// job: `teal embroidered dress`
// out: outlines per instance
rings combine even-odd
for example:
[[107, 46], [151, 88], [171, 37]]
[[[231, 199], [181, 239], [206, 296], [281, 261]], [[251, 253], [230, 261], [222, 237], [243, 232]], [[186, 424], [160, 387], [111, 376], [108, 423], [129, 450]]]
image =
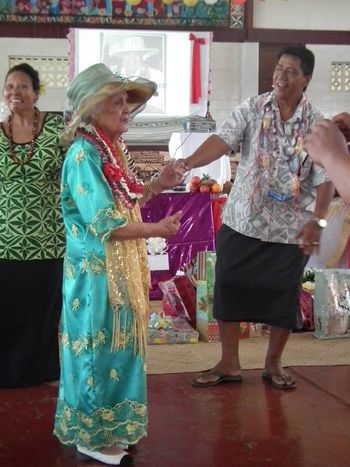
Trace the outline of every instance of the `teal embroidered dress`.
[[[61, 326], [61, 377], [54, 433], [66, 445], [79, 445], [95, 450], [112, 445], [118, 440], [131, 444], [136, 443], [147, 432], [146, 382], [145, 363], [137, 337], [137, 306], [132, 306], [128, 283], [140, 274], [140, 270], [147, 268], [143, 258], [143, 240], [114, 242], [109, 238], [114, 230], [125, 225], [132, 218], [133, 210], [127, 209], [115, 200], [102, 170], [102, 159], [97, 148], [83, 137], [76, 137], [67, 154], [62, 173], [62, 207], [67, 239], [67, 245], [64, 268], [63, 307]], [[135, 288], [135, 293], [146, 300], [149, 276], [141, 287]], [[116, 293], [116, 305], [111, 304], [111, 296]], [[111, 284], [111, 277], [115, 279], [115, 284]], [[134, 209], [139, 213], [138, 204]]]

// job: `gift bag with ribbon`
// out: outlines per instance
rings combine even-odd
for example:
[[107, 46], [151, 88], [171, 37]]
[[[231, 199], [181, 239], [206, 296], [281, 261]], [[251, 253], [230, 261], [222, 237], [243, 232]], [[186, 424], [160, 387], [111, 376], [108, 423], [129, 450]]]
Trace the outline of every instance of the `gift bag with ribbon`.
[[335, 338], [341, 338], [350, 337], [350, 270], [346, 269], [325, 269], [315, 271], [314, 317], [314, 325], [315, 327], [314, 336], [320, 339]]

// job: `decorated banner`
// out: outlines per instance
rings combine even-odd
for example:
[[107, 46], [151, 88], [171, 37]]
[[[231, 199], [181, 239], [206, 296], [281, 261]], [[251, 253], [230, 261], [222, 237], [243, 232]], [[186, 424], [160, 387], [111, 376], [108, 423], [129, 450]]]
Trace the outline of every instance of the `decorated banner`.
[[103, 0], [0, 0], [0, 21], [5, 22], [44, 23], [61, 23], [74, 25], [85, 24], [90, 24], [97, 27], [101, 25], [138, 25], [143, 27], [166, 26], [204, 26], [208, 28], [224, 27], [243, 28], [244, 18], [244, 5], [233, 0]]

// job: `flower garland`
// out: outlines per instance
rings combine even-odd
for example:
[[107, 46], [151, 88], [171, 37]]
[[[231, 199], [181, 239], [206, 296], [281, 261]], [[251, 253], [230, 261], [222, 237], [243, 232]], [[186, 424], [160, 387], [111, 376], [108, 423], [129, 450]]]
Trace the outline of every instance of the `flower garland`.
[[142, 197], [144, 189], [142, 181], [128, 171], [124, 166], [122, 160], [124, 154], [121, 148], [117, 145], [113, 144], [101, 129], [90, 124], [84, 127], [80, 127], [75, 134], [82, 137], [95, 146], [98, 150], [103, 162], [103, 173], [112, 191], [114, 198], [120, 200], [127, 208], [132, 209], [135, 205], [138, 199]]

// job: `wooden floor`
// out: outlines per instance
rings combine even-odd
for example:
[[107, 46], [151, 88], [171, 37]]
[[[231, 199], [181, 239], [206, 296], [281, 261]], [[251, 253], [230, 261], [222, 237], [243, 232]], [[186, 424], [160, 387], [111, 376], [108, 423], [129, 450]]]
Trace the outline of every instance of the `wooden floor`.
[[[243, 383], [233, 383], [204, 389], [191, 386], [192, 374], [153, 375], [148, 377], [150, 434], [129, 452], [134, 458], [134, 465], [140, 467], [265, 467], [350, 467], [350, 366], [317, 367], [296, 367], [291, 369], [298, 383], [298, 389], [288, 392], [275, 389], [262, 379], [260, 370], [248, 370], [243, 372]], [[27, 389], [0, 389], [0, 467], [97, 467], [103, 464], [76, 455], [75, 448], [62, 446], [51, 433], [58, 385], [47, 384]]]

